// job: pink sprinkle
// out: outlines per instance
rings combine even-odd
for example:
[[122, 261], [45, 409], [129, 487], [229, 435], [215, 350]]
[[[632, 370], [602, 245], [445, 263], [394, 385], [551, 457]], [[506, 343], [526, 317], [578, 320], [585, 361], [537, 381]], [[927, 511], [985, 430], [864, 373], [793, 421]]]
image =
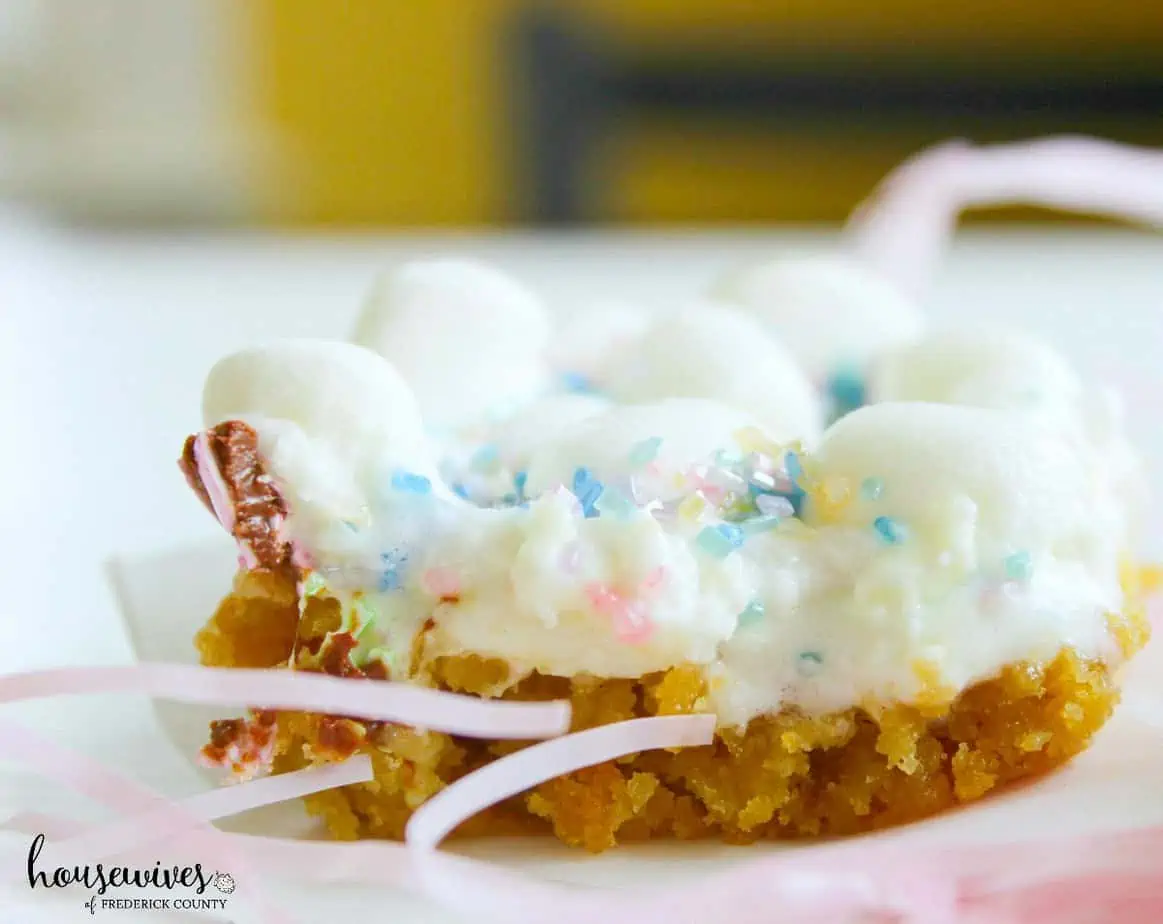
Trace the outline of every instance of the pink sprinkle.
[[422, 584], [428, 592], [441, 598], [454, 597], [458, 596], [460, 591], [460, 581], [458, 575], [449, 568], [441, 567], [434, 567], [426, 570], [422, 576]]
[[722, 487], [704, 482], [701, 487], [702, 493], [712, 504], [717, 506], [722, 504], [726, 497], [726, 492]]
[[586, 584], [585, 592], [594, 609], [611, 620], [616, 636], [621, 640], [628, 643], [640, 643], [646, 641], [653, 632], [653, 624], [646, 613], [641, 602], [630, 600], [607, 585], [597, 582]]
[[648, 640], [653, 632], [654, 626], [640, 603], [635, 602], [627, 604], [613, 616], [614, 628], [615, 633], [620, 640], [629, 644], [642, 643]]
[[659, 587], [665, 578], [666, 574], [665, 566], [659, 565], [648, 574], [642, 583], [641, 587], [643, 592], [653, 591]]
[[612, 616], [622, 604], [621, 596], [606, 585], [599, 582], [593, 582], [585, 585], [585, 592], [592, 606], [600, 613], [604, 615]]

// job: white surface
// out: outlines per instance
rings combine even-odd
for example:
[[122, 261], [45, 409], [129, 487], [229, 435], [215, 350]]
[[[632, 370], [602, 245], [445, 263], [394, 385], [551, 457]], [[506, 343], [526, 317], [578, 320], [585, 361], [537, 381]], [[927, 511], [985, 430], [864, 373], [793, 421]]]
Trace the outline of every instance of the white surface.
[[[212, 521], [185, 486], [175, 464], [183, 436], [198, 427], [201, 384], [210, 365], [227, 352], [276, 336], [342, 336], [349, 330], [374, 274], [395, 260], [440, 252], [494, 259], [544, 294], [561, 311], [612, 295], [659, 308], [679, 303], [728, 267], [792, 246], [827, 246], [829, 237], [767, 235], [577, 236], [315, 238], [262, 236], [194, 237], [115, 236], [42, 227], [12, 217], [0, 219], [0, 572], [4, 580], [4, 644], [0, 646], [0, 672], [47, 665], [126, 661], [131, 653], [102, 566], [112, 553], [157, 551], [214, 533]], [[1154, 479], [1163, 469], [1163, 429], [1158, 424], [1163, 396], [1163, 246], [1158, 238], [1126, 232], [966, 235], [960, 240], [928, 308], [935, 317], [1018, 322], [1048, 338], [1083, 370], [1124, 387], [1132, 436], [1145, 453]], [[177, 751], [153, 749], [147, 762], [129, 756], [158, 735], [147, 703], [124, 697], [4, 707], [4, 715], [36, 721], [47, 731], [104, 759], [130, 764], [133, 774], [174, 794], [197, 789], [200, 781]], [[19, 810], [80, 807], [44, 781], [0, 769], [0, 819]], [[1151, 549], [1160, 550], [1163, 533], [1149, 516]], [[417, 905], [407, 905], [394, 920], [412, 920]], [[64, 902], [59, 920], [70, 920], [74, 903]], [[609, 871], [610, 858], [582, 868]]]

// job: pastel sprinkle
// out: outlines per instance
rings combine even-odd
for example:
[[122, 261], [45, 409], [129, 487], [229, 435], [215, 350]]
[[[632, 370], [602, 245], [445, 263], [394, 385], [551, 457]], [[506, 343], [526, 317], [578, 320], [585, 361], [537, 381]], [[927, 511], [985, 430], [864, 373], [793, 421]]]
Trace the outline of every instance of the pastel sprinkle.
[[480, 473], [488, 473], [496, 471], [500, 466], [500, 459], [499, 452], [496, 446], [491, 444], [487, 444], [478, 448], [473, 454], [470, 461], [470, 468], [474, 471]]
[[776, 445], [763, 431], [756, 427], [751, 426], [742, 428], [733, 434], [736, 444], [745, 452], [765, 453], [769, 455], [776, 455], [778, 451]]
[[886, 544], [900, 544], [906, 539], [907, 532], [904, 526], [896, 520], [887, 516], [879, 516], [873, 522], [873, 527]]
[[455, 494], [463, 499], [468, 500], [469, 498], [469, 493], [467, 487], [461, 482], [455, 482], [450, 486]]
[[585, 592], [594, 609], [611, 620], [615, 634], [620, 640], [631, 644], [645, 642], [653, 632], [653, 625], [640, 601], [628, 599], [621, 593], [600, 582], [594, 582], [586, 585]]
[[705, 497], [699, 491], [689, 495], [680, 502], [677, 509], [677, 514], [680, 520], [691, 523], [696, 522], [707, 509], [709, 505]]
[[882, 479], [875, 477], [867, 477], [862, 481], [860, 489], [861, 496], [866, 500], [873, 501], [878, 500], [882, 497], [884, 490], [884, 483]]
[[799, 456], [794, 452], [790, 451], [785, 454], [784, 466], [789, 476], [796, 481], [803, 477], [804, 472]]
[[524, 498], [528, 475], [526, 471], [518, 471], [514, 474], [513, 481], [516, 492], [519, 498]]
[[739, 627], [746, 627], [757, 623], [762, 620], [765, 614], [765, 608], [763, 603], [758, 600], [751, 600], [739, 614], [737, 618]]
[[422, 584], [427, 592], [440, 598], [455, 597], [459, 594], [461, 586], [459, 577], [453, 570], [445, 567], [433, 567], [426, 570], [421, 577]]
[[594, 507], [602, 515], [622, 519], [629, 517], [637, 508], [631, 499], [621, 491], [613, 487], [606, 487], [595, 500]]
[[628, 456], [628, 463], [635, 468], [644, 467], [655, 460], [657, 456], [663, 441], [662, 437], [654, 436], [635, 444], [630, 450]]
[[1033, 564], [1030, 554], [1024, 551], [1020, 551], [1007, 556], [1004, 561], [1005, 570], [1008, 577], [1013, 580], [1025, 581], [1031, 577], [1033, 570]]
[[571, 392], [578, 393], [589, 393], [595, 390], [591, 381], [584, 374], [574, 371], [566, 372], [561, 375], [561, 382], [564, 389]]
[[788, 517], [795, 515], [795, 505], [788, 497], [772, 494], [760, 494], [755, 499], [756, 508], [765, 516]]
[[743, 530], [734, 524], [720, 524], [716, 526], [704, 527], [696, 538], [696, 543], [700, 549], [716, 558], [723, 559], [742, 546], [745, 538]]
[[430, 493], [432, 485], [430, 479], [420, 474], [400, 469], [393, 472], [391, 479], [392, 488], [403, 493], [409, 493], [423, 495]]
[[719, 449], [714, 453], [713, 458], [714, 465], [723, 468], [730, 468], [740, 466], [744, 461], [744, 457], [743, 453]]
[[404, 566], [407, 560], [407, 555], [399, 550], [394, 550], [380, 554], [383, 569], [380, 574], [377, 588], [382, 592], [398, 590], [402, 585], [402, 577]]
[[833, 373], [828, 380], [826, 388], [831, 401], [833, 417], [839, 418], [863, 406], [867, 399], [865, 382], [860, 374], [850, 369], [841, 369]]
[[810, 677], [817, 675], [821, 670], [823, 663], [823, 657], [819, 652], [813, 651], [804, 651], [799, 655], [797, 663], [797, 669], [801, 676]]
[[583, 514], [586, 518], [592, 518], [598, 515], [595, 505], [604, 490], [602, 483], [594, 477], [586, 467], [579, 467], [575, 472], [573, 478], [573, 492], [580, 504]]

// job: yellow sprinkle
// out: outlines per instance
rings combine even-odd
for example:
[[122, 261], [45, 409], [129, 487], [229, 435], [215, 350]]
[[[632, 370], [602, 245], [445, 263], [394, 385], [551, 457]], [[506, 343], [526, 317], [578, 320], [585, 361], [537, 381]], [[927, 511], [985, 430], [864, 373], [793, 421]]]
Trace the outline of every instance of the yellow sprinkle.
[[742, 451], [761, 453], [776, 458], [782, 457], [782, 448], [758, 428], [751, 425], [740, 429], [733, 434], [734, 440]]
[[680, 518], [686, 522], [696, 522], [708, 507], [708, 503], [701, 493], [695, 492], [690, 495], [681, 502], [677, 508], [677, 512]]
[[850, 483], [846, 478], [838, 477], [832, 477], [813, 487], [811, 498], [814, 507], [814, 511], [820, 520], [827, 523], [833, 523], [839, 520], [852, 499], [852, 492]]
[[682, 472], [677, 472], [672, 475], [672, 483], [675, 489], [681, 490], [686, 487], [687, 483], [686, 477]]

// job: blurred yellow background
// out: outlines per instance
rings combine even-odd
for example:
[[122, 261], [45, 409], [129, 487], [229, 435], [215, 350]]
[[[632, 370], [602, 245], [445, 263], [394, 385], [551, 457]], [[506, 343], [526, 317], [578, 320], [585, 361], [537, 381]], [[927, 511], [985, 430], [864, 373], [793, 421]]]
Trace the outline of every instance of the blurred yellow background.
[[1138, 143], [1163, 143], [1163, 4], [1129, 0], [1102, 5], [1076, 0], [980, 0], [953, 5], [911, 0], [682, 0], [394, 0], [330, 3], [313, 0], [6, 0], [14, 5], [0, 21], [0, 129], [0, 182], [10, 193], [71, 214], [102, 219], [252, 221], [296, 225], [485, 225], [515, 223], [729, 223], [840, 220], [894, 163], [926, 144], [955, 135], [990, 142], [1052, 132], [1086, 132]]

